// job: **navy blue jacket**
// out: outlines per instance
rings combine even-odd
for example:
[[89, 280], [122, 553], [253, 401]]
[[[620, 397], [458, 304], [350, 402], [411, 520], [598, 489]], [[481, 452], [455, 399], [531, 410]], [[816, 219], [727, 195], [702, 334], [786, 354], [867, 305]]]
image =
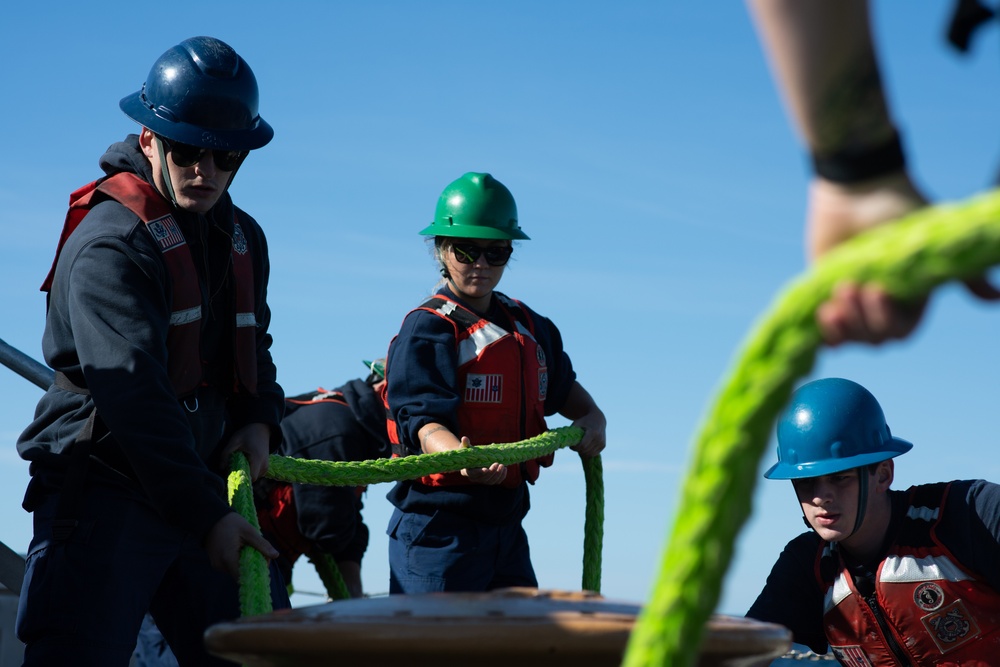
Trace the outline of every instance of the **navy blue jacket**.
[[[311, 395], [289, 399], [281, 427], [285, 438], [278, 452], [285, 456], [315, 460], [342, 461], [361, 461], [389, 457], [391, 452], [386, 428], [385, 409], [381, 399], [363, 380], [356, 379], [334, 390], [342, 395], [346, 404], [332, 401], [293, 402], [299, 398], [310, 399]], [[303, 537], [337, 560], [360, 562], [368, 544], [369, 532], [361, 517], [362, 502], [354, 487], [293, 483], [293, 491], [299, 530]]]
[[[201, 537], [230, 509], [216, 454], [226, 435], [253, 421], [277, 427], [283, 410], [283, 395], [270, 354], [270, 313], [266, 299], [269, 268], [265, 235], [252, 217], [235, 208], [227, 192], [206, 215], [174, 210], [174, 215], [191, 248], [202, 293], [202, 353], [205, 386], [198, 389], [198, 411], [187, 411], [174, 394], [168, 375], [166, 338], [171, 307], [171, 281], [161, 254], [139, 217], [111, 199], [95, 206], [67, 242], [59, 258], [50, 295], [42, 347], [48, 365], [91, 393], [87, 396], [51, 386], [37, 406], [35, 418], [19, 439], [18, 452], [31, 463], [32, 480], [23, 506], [30, 512], [39, 500], [35, 494], [52, 492], [60, 486], [74, 441], [96, 405], [100, 432], [110, 434], [94, 445], [93, 455], [102, 463], [91, 465], [87, 474], [115, 483], [127, 483], [138, 488], [166, 520]], [[230, 260], [235, 209], [253, 254], [257, 331], [258, 396], [233, 394], [233, 334], [234, 308]], [[152, 184], [151, 166], [140, 150], [136, 134], [111, 146], [99, 161], [105, 173], [133, 172]], [[280, 442], [280, 430], [274, 427], [273, 448]]]

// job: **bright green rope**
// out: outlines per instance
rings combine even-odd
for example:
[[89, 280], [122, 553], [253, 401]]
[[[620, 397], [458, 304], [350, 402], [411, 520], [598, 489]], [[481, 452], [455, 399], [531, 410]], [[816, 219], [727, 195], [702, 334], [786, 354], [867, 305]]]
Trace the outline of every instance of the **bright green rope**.
[[[455, 471], [471, 467], [486, 467], [495, 462], [510, 465], [540, 457], [562, 448], [579, 444], [584, 432], [579, 427], [568, 426], [554, 429], [520, 442], [496, 444], [399, 458], [341, 462], [299, 459], [274, 455], [270, 456], [267, 477], [280, 481], [324, 485], [360, 486], [376, 483], [418, 478], [433, 473]], [[600, 592], [601, 551], [603, 542], [603, 483], [601, 477], [601, 461], [599, 456], [587, 459], [582, 458], [587, 486], [587, 503], [584, 541], [583, 588]], [[244, 616], [271, 612], [267, 565], [262, 555], [251, 547], [243, 547], [240, 558], [241, 573], [240, 582], [241, 611]], [[249, 467], [243, 454], [237, 453], [233, 458], [233, 471], [229, 475], [230, 502], [239, 513], [259, 528], [253, 503]], [[347, 590], [334, 563], [316, 562], [317, 570], [331, 596], [336, 599]], [[266, 598], [266, 608], [261, 597]]]
[[582, 429], [574, 427], [561, 427], [520, 442], [488, 445], [398, 458], [339, 462], [300, 459], [271, 455], [267, 477], [281, 481], [326, 485], [341, 485], [354, 486], [418, 478], [433, 473], [459, 470], [471, 467], [487, 467], [493, 462], [509, 465], [546, 455], [560, 448], [577, 444], [582, 436]]
[[313, 564], [331, 600], [350, 599], [350, 594], [339, 567], [333, 557], [325, 553], [321, 553], [307, 557]]
[[[240, 550], [240, 601], [241, 615], [246, 616], [264, 614], [273, 610], [268, 583], [269, 579], [268, 567], [264, 556], [253, 547], [245, 546]], [[231, 472], [228, 478], [228, 492], [230, 504], [259, 531], [259, 525], [254, 504], [249, 465], [244, 454], [238, 451], [231, 458]]]
[[582, 589], [597, 592], [601, 591], [604, 508], [603, 468], [601, 457], [581, 458], [584, 468], [586, 491], [586, 508], [584, 532], [584, 553]]
[[704, 421], [697, 440], [656, 585], [633, 630], [623, 664], [627, 667], [687, 667], [694, 664], [700, 645], [703, 629], [718, 601], [722, 580], [729, 564], [738, 531], [748, 516], [759, 465], [778, 414], [790, 398], [794, 382], [811, 371], [821, 340], [813, 315], [840, 281], [876, 282], [900, 299], [916, 299], [947, 280], [980, 277], [989, 267], [1000, 264], [1000, 190], [959, 203], [929, 207], [902, 219], [897, 223], [876, 228], [841, 245], [813, 266], [813, 270], [790, 284], [752, 331], [735, 366]]

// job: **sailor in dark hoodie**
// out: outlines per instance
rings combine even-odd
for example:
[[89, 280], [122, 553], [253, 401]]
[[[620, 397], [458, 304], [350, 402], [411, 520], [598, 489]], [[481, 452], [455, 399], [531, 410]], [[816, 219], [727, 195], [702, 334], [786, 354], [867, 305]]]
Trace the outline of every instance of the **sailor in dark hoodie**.
[[[234, 205], [226, 189], [249, 152], [270, 142], [274, 130], [258, 115], [258, 83], [246, 62], [228, 45], [212, 37], [193, 37], [168, 50], [155, 62], [141, 90], [122, 99], [119, 107], [143, 129], [110, 147], [99, 163], [106, 176], [74, 193], [52, 269], [42, 288], [49, 293], [42, 353], [57, 377], [37, 406], [35, 418], [19, 439], [18, 452], [32, 464], [23, 507], [35, 516], [17, 622], [17, 635], [25, 644], [25, 665], [128, 665], [144, 613], [150, 611], [182, 665], [231, 664], [206, 654], [201, 637], [208, 625], [238, 616], [238, 554], [246, 544], [273, 559], [279, 554], [254, 527], [229, 507], [224, 476], [234, 452], [245, 453], [255, 480], [266, 472], [269, 454], [280, 444], [283, 395], [270, 354], [267, 245], [258, 223]], [[288, 605], [277, 591], [276, 606]]]

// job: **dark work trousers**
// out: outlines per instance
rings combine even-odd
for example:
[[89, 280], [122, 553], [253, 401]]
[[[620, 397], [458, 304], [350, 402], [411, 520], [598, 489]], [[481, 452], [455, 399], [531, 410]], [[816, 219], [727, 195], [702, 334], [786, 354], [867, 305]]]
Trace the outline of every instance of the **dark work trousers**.
[[[53, 541], [51, 527], [60, 494], [51, 492], [33, 510], [34, 536], [30, 545], [16, 623], [17, 636], [26, 644], [24, 666], [74, 665], [81, 667], [127, 667], [145, 614], [149, 610], [182, 666], [233, 665], [208, 654], [203, 647], [203, 632], [213, 624], [240, 616], [238, 585], [229, 575], [213, 569], [197, 538], [164, 521], [138, 492], [128, 486], [97, 482], [91, 478], [85, 484], [74, 507], [77, 526], [67, 540]], [[286, 607], [290, 605], [282, 582], [277, 582]]]
[[531, 562], [527, 537], [519, 521], [502, 525], [484, 524], [469, 517], [442, 510], [429, 515], [402, 511], [397, 508], [391, 517], [387, 531], [389, 538], [390, 594], [410, 594], [441, 591], [456, 592], [479, 592], [514, 586], [537, 587], [537, 581]]

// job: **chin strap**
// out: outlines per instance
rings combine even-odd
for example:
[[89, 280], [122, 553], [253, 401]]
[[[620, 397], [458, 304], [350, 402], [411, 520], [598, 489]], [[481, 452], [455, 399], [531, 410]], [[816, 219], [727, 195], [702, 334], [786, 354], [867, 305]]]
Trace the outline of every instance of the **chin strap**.
[[162, 178], [169, 198], [172, 205], [176, 208], [178, 207], [170, 176], [167, 159], [162, 140], [154, 133], [154, 137], [158, 152], [160, 161]]
[[858, 531], [862, 524], [866, 515], [869, 487], [869, 476], [867, 467], [859, 467], [857, 470], [859, 482], [858, 505], [857, 514], [855, 524], [849, 537]]

